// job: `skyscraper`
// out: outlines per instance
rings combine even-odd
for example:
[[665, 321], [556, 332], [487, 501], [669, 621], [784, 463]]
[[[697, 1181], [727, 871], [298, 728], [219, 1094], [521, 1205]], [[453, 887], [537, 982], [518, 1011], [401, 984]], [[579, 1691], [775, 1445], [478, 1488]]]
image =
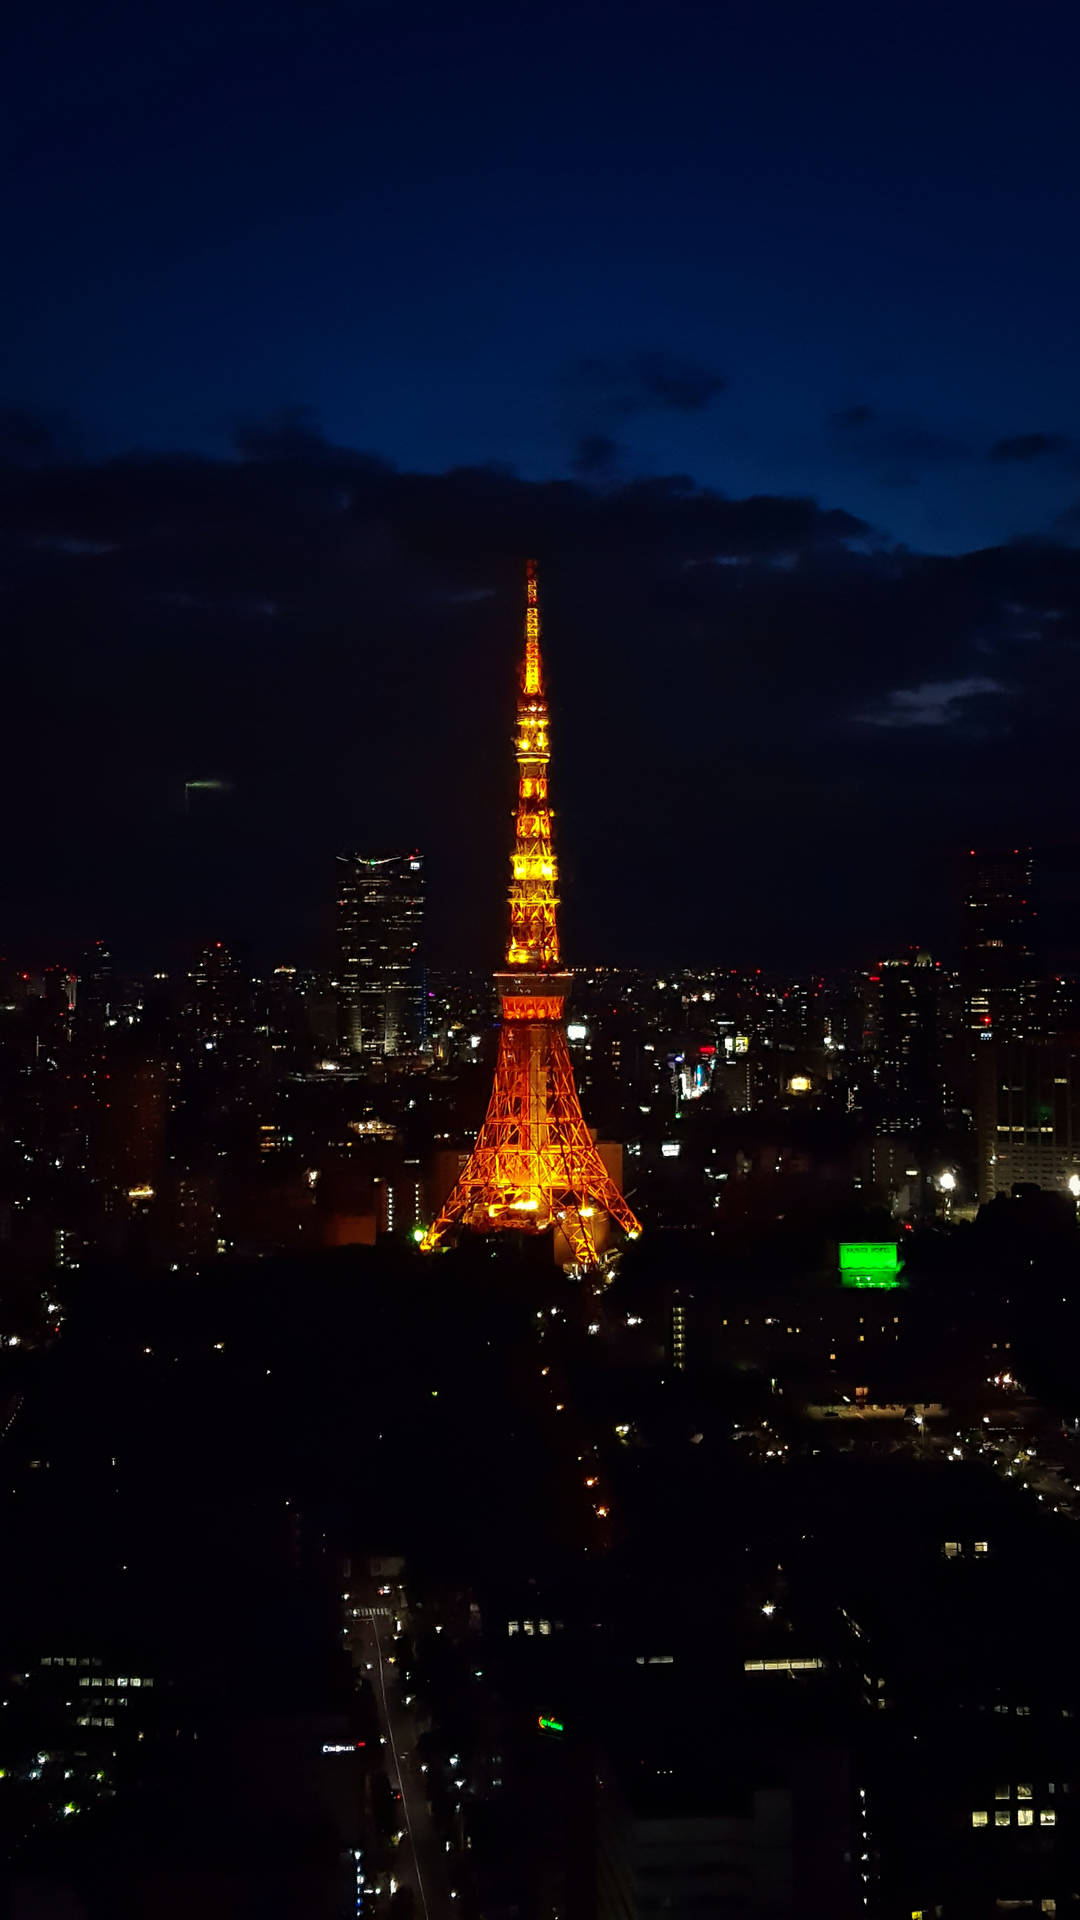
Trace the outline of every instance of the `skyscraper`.
[[862, 1099], [882, 1116], [915, 1128], [942, 1105], [942, 1084], [937, 1041], [938, 1001], [941, 989], [941, 971], [926, 951], [917, 951], [903, 957], [884, 959], [864, 978], [862, 1052], [865, 1070]]
[[980, 1055], [976, 1116], [979, 1163], [979, 1199], [985, 1202], [1018, 1183], [1031, 1183], [1061, 1194], [1068, 1191], [1068, 1180], [1080, 1171], [1080, 1053], [1075, 1047], [1047, 1042], [1013, 1041], [987, 1047]]
[[338, 981], [341, 1041], [351, 1052], [371, 1057], [388, 1056], [422, 1047], [425, 1039], [421, 945], [424, 895], [423, 858], [418, 851], [369, 857], [355, 852], [338, 855]]
[[1034, 924], [1031, 848], [1016, 848], [1006, 851], [972, 851], [966, 881], [964, 907], [964, 973], [969, 984], [985, 987], [1018, 987], [1032, 977]]

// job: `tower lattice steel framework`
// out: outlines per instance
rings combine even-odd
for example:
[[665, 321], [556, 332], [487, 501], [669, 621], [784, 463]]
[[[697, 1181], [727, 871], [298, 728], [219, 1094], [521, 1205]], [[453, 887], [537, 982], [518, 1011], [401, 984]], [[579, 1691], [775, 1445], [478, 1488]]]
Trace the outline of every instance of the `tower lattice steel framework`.
[[429, 1252], [457, 1225], [484, 1232], [510, 1229], [535, 1233], [560, 1229], [573, 1262], [587, 1270], [601, 1264], [596, 1235], [605, 1215], [635, 1239], [641, 1227], [605, 1167], [581, 1111], [562, 1017], [572, 977], [561, 968], [557, 919], [557, 877], [548, 793], [549, 729], [542, 673], [536, 564], [528, 563], [525, 648], [517, 710], [518, 801], [509, 893], [510, 921], [505, 970], [495, 976], [501, 999], [502, 1023], [494, 1083], [484, 1123], [467, 1163], [421, 1245]]

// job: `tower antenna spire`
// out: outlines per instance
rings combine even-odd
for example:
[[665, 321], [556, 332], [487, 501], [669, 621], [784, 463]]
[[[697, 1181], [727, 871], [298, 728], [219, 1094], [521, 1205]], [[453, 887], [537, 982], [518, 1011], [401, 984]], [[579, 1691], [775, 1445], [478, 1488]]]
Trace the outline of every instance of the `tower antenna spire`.
[[527, 589], [525, 623], [525, 656], [522, 680], [522, 687], [525, 695], [539, 695], [543, 692], [540, 650], [540, 625], [537, 566], [535, 559], [529, 559], [526, 564], [526, 575]]
[[562, 1262], [584, 1273], [598, 1269], [608, 1225], [615, 1222], [632, 1239], [641, 1229], [602, 1158], [582, 1115], [564, 1025], [564, 1006], [572, 981], [561, 964], [557, 917], [557, 877], [548, 789], [549, 721], [542, 676], [536, 562], [526, 564], [525, 656], [522, 668], [514, 746], [519, 775], [509, 894], [509, 926], [505, 970], [495, 976], [501, 999], [502, 1022], [494, 1083], [484, 1123], [468, 1161], [420, 1245], [431, 1252], [458, 1224], [486, 1232], [508, 1229], [537, 1233], [553, 1229]]

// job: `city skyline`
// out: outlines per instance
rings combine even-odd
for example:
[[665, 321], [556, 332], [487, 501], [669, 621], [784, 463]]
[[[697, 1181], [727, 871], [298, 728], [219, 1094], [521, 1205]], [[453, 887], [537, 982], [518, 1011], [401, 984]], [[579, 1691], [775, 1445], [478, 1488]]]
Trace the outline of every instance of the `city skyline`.
[[1073, 737], [1080, 684], [1080, 508], [1075, 11], [638, 0], [188, 0], [183, 9], [47, 0], [13, 20], [0, 79], [6, 281], [0, 312], [0, 634], [5, 642], [0, 1010], [0, 1558], [0, 1912], [26, 1920], [677, 1920], [988, 1920], [1006, 1910], [1060, 1916], [1080, 1905], [1080, 1375], [1080, 836]]

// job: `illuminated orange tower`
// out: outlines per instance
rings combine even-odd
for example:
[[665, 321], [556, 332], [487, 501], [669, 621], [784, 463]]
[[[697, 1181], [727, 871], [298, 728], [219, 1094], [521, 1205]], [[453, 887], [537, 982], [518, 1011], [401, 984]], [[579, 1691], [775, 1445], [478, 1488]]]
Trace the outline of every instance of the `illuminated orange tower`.
[[470, 1158], [421, 1245], [429, 1252], [458, 1224], [483, 1232], [510, 1229], [535, 1233], [561, 1229], [574, 1263], [587, 1271], [601, 1264], [596, 1235], [604, 1215], [635, 1239], [641, 1227], [605, 1167], [581, 1111], [562, 1020], [572, 977], [561, 968], [557, 919], [557, 877], [548, 793], [548, 711], [543, 689], [536, 565], [527, 563], [526, 627], [515, 750], [519, 773], [515, 839], [509, 891], [510, 921], [505, 970], [495, 976], [501, 998], [502, 1022], [495, 1078], [486, 1116]]

